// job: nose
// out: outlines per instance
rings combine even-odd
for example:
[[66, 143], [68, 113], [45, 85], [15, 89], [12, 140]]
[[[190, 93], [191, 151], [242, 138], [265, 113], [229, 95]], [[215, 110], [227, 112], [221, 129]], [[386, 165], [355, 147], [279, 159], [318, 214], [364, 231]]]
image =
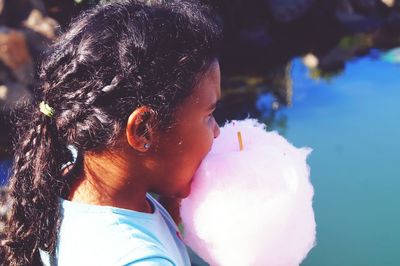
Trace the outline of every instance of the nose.
[[220, 129], [217, 123], [215, 123], [214, 132], [214, 138], [217, 138], [220, 134]]

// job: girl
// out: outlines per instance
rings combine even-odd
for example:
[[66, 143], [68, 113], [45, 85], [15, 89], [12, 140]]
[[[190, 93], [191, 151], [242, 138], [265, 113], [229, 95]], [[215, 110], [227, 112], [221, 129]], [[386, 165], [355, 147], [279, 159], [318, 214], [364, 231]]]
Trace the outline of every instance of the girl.
[[166, 210], [148, 193], [154, 192], [174, 205], [189, 194], [191, 178], [220, 131], [212, 115], [220, 93], [220, 73], [216, 55], [220, 41], [221, 29], [213, 13], [206, 7], [191, 1], [152, 1], [146, 4], [138, 1], [126, 0], [97, 7], [79, 16], [47, 53], [39, 71], [38, 87], [35, 91], [33, 104], [27, 104], [17, 124], [15, 158], [9, 186], [11, 205], [7, 228], [1, 244], [1, 255], [5, 265], [156, 265], [191, 265], [186, 250], [180, 238], [176, 225]]

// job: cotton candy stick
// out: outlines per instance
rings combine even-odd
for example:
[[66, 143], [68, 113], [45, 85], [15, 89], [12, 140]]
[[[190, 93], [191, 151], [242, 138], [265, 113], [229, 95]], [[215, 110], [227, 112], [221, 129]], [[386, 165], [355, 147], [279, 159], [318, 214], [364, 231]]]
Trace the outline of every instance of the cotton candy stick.
[[243, 148], [243, 142], [241, 134], [240, 130], [239, 132], [238, 130], [237, 134], [239, 145], [239, 149], [240, 151], [243, 150], [244, 146]]

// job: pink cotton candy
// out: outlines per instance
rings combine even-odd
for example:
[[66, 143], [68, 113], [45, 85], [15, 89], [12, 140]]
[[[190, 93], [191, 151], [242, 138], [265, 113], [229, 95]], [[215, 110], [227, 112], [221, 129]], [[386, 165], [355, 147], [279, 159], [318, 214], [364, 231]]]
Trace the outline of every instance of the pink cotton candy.
[[[194, 177], [190, 196], [182, 201], [181, 212], [184, 228], [184, 242], [212, 266], [258, 265], [286, 266], [299, 265], [315, 244], [316, 227], [312, 205], [313, 188], [309, 180], [309, 169], [306, 160], [311, 148], [296, 148], [275, 132], [267, 132], [264, 125], [252, 119], [227, 123], [221, 130], [220, 136], [215, 140], [211, 151], [204, 159]], [[237, 136], [237, 131], [241, 132], [244, 148], [240, 152]]]

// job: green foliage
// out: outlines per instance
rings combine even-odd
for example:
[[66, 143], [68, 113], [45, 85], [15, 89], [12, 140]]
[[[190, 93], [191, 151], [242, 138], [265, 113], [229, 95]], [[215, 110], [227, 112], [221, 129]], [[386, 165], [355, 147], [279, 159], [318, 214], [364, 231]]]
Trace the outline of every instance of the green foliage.
[[370, 34], [357, 34], [359, 35], [347, 36], [343, 37], [338, 46], [344, 50], [351, 50], [357, 48], [357, 49], [361, 47], [368, 47], [372, 46], [373, 42], [372, 38]]
[[321, 79], [329, 82], [334, 78], [340, 75], [344, 70], [343, 68], [338, 68], [331, 70], [325, 70], [318, 68], [314, 68], [309, 70], [309, 75], [312, 79], [317, 80], [321, 80]]

